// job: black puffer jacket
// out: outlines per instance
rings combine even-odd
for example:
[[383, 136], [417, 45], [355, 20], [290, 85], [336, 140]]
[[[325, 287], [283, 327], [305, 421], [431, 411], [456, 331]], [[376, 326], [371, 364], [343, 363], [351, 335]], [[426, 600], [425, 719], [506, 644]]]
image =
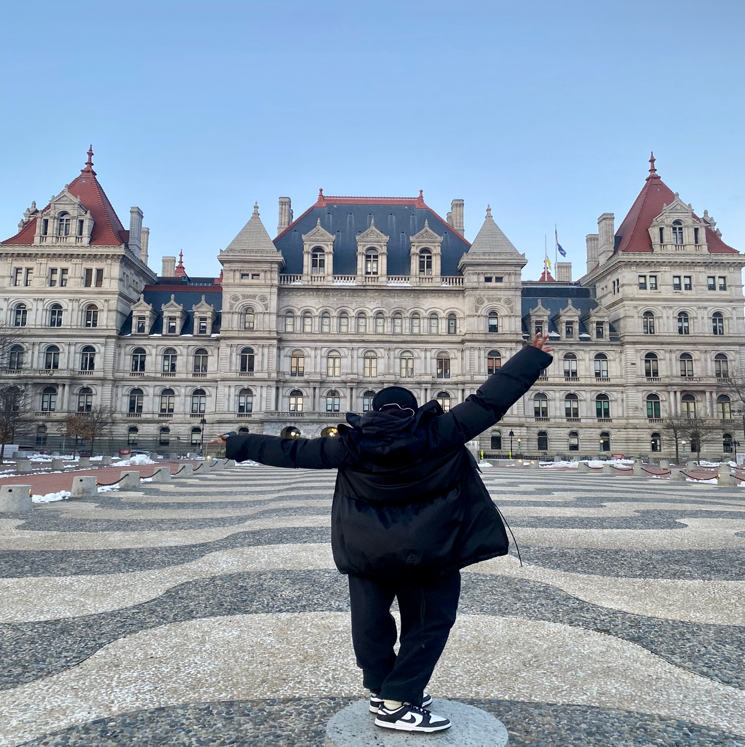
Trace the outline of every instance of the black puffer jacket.
[[400, 411], [369, 412], [362, 416], [347, 414], [348, 425], [341, 425], [338, 438], [290, 439], [258, 435], [232, 436], [227, 441], [226, 456], [241, 461], [250, 459], [272, 466], [338, 470], [332, 510], [332, 549], [337, 568], [344, 573], [383, 580], [392, 578], [413, 580], [506, 554], [509, 543], [499, 514], [480, 478], [474, 460], [463, 444], [499, 421], [511, 406], [529, 389], [553, 357], [538, 349], [527, 345], [465, 401], [445, 414], [435, 400], [424, 405], [412, 416]]

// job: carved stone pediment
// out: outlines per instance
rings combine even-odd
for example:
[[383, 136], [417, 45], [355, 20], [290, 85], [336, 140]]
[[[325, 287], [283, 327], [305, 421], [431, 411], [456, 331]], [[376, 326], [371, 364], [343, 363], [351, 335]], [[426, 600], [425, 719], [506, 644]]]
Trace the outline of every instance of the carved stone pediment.
[[319, 218], [315, 227], [309, 232], [301, 236], [304, 243], [315, 242], [323, 244], [333, 243], [335, 236], [327, 231], [321, 226], [321, 222]]
[[412, 244], [421, 244], [428, 243], [435, 244], [438, 246], [442, 243], [443, 237], [436, 233], [429, 227], [428, 220], [425, 220], [425, 225], [423, 229], [410, 238]]

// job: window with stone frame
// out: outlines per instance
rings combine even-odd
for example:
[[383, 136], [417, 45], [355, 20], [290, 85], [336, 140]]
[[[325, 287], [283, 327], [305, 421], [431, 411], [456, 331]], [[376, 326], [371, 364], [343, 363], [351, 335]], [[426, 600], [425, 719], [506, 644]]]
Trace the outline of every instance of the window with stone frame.
[[654, 314], [650, 311], [645, 311], [642, 316], [642, 330], [643, 334], [647, 334], [651, 335], [655, 334], [655, 319]]
[[365, 250], [364, 263], [364, 274], [368, 276], [377, 276], [379, 273], [379, 253], [373, 248], [369, 248]]
[[544, 393], [536, 393], [533, 398], [534, 412], [534, 417], [539, 418], [549, 418], [548, 403], [548, 396]]
[[289, 398], [289, 412], [303, 412], [303, 393], [299, 390], [291, 390]]
[[341, 312], [338, 317], [338, 332], [346, 335], [349, 331], [349, 315], [345, 312]]
[[499, 317], [497, 311], [489, 311], [487, 319], [487, 332], [491, 334], [495, 334], [499, 332]]
[[598, 394], [595, 399], [596, 405], [596, 417], [599, 419], [607, 419], [611, 418], [610, 402], [608, 394]]
[[337, 351], [330, 351], [327, 356], [327, 377], [341, 377], [341, 354]]
[[255, 367], [255, 356], [254, 349], [249, 347], [245, 347], [241, 349], [239, 359], [239, 373], [250, 374], [254, 373]]
[[457, 319], [456, 315], [451, 313], [447, 317], [447, 333], [451, 335], [457, 334]]
[[608, 378], [608, 359], [606, 354], [599, 353], [594, 356], [594, 370], [595, 378]]
[[385, 334], [385, 318], [382, 312], [377, 312], [374, 317], [374, 330], [376, 334]]
[[451, 403], [451, 395], [446, 391], [441, 391], [436, 395], [436, 400], [442, 409], [446, 413], [450, 411]]
[[372, 403], [376, 393], [372, 390], [368, 390], [363, 393], [362, 400], [362, 413], [368, 412], [372, 410]]
[[657, 453], [662, 451], [662, 440], [660, 434], [657, 432], [652, 432], [650, 439], [650, 450]]
[[681, 354], [679, 359], [680, 367], [680, 376], [684, 378], [692, 378], [694, 375], [693, 358], [691, 354], [687, 353]]
[[325, 254], [324, 250], [319, 247], [317, 247], [312, 250], [311, 259], [311, 274], [316, 275], [325, 275], [326, 271]]
[[162, 373], [175, 373], [177, 368], [177, 362], [178, 356], [176, 350], [173, 348], [166, 348], [163, 353], [162, 358]]
[[159, 446], [166, 446], [170, 445], [170, 428], [166, 427], [161, 427], [159, 430]]
[[490, 350], [487, 354], [487, 374], [492, 375], [496, 373], [501, 367], [502, 363], [501, 353], [496, 350]]
[[295, 332], [295, 317], [293, 313], [287, 312], [285, 315], [285, 332]]
[[191, 415], [199, 414], [202, 415], [206, 413], [206, 393], [204, 389], [195, 389], [191, 396]]
[[93, 393], [90, 387], [84, 387], [79, 390], [77, 398], [77, 412], [82, 413], [87, 413], [92, 411], [93, 405]]
[[436, 378], [441, 379], [449, 379], [451, 372], [451, 361], [449, 355], [446, 353], [438, 353], [436, 360]]
[[55, 345], [50, 345], [45, 349], [44, 356], [44, 370], [55, 370], [59, 369], [60, 353], [60, 348]]
[[22, 303], [18, 303], [14, 308], [13, 315], [13, 326], [18, 327], [24, 327], [27, 325], [27, 321], [28, 313], [26, 305]]
[[644, 373], [646, 378], [655, 378], [659, 377], [659, 363], [657, 355], [654, 353], [646, 353], [644, 359]]
[[128, 427], [127, 444], [129, 446], [138, 446], [138, 437], [139, 431], [136, 426]]
[[433, 313], [429, 315], [429, 333], [434, 335], [439, 334], [439, 319], [438, 315]]
[[160, 395], [160, 404], [159, 411], [161, 415], [173, 415], [175, 406], [175, 391], [169, 388], [163, 390]]
[[577, 357], [574, 353], [568, 353], [564, 357], [563, 362], [564, 378], [578, 378]]
[[569, 451], [579, 451], [579, 433], [575, 431], [571, 431], [568, 435], [568, 440], [567, 445]]
[[[682, 413], [684, 417], [692, 418], [696, 418], [696, 400], [694, 395], [690, 394], [684, 394], [681, 398], [681, 403]], [[690, 448], [694, 451], [693, 447]]]
[[340, 412], [340, 396], [338, 391], [334, 390], [330, 390], [326, 395], [326, 413], [336, 413]]
[[419, 261], [418, 266], [419, 270], [418, 274], [421, 276], [431, 276], [433, 269], [432, 254], [431, 250], [424, 248], [419, 251]]
[[657, 419], [661, 418], [661, 406], [660, 397], [656, 394], [649, 394], [646, 398], [646, 417], [649, 419]]
[[52, 412], [56, 410], [57, 396], [57, 388], [53, 386], [48, 386], [43, 389], [41, 395], [41, 406], [40, 408], [42, 412]]
[[397, 313], [392, 316], [392, 330], [393, 334], [403, 334], [403, 316], [399, 313]]
[[354, 330], [359, 334], [365, 334], [367, 331], [367, 317], [364, 313], [360, 313], [356, 315], [355, 325], [356, 329]]
[[290, 360], [290, 377], [304, 377], [304, 352], [296, 350], [291, 353]]
[[80, 368], [81, 371], [91, 371], [95, 370], [95, 364], [96, 352], [94, 347], [90, 346], [84, 346], [81, 351]]
[[378, 363], [377, 354], [371, 350], [364, 353], [363, 360], [363, 376], [368, 377], [377, 377], [378, 373]]
[[323, 312], [320, 317], [320, 332], [328, 335], [331, 331], [331, 315], [327, 312]]
[[8, 360], [8, 368], [11, 370], [18, 370], [23, 369], [25, 353], [23, 346], [16, 344], [10, 347]]
[[579, 419], [579, 400], [577, 395], [573, 393], [570, 393], [566, 395], [564, 402], [565, 408], [565, 417], [568, 419]]
[[498, 451], [502, 450], [502, 438], [501, 431], [496, 430], [490, 433], [490, 449], [493, 450]]
[[717, 379], [724, 379], [729, 378], [729, 362], [727, 356], [721, 353], [715, 355], [714, 361], [715, 371], [715, 375]]
[[55, 303], [50, 307], [49, 312], [49, 326], [57, 328], [62, 327], [63, 317], [63, 309], [61, 305]]
[[253, 405], [253, 390], [246, 388], [239, 390], [238, 397], [238, 415], [247, 415], [252, 413]]
[[680, 312], [677, 317], [677, 330], [679, 335], [688, 335], [690, 332], [690, 323], [689, 316], [687, 312]]
[[143, 390], [139, 388], [135, 388], [130, 391], [128, 401], [128, 414], [138, 414], [143, 412], [144, 398]]
[[209, 356], [206, 350], [202, 348], [200, 348], [195, 351], [193, 358], [193, 373], [204, 374], [208, 373], [208, 366]]
[[712, 316], [712, 330], [714, 335], [724, 335], [725, 332], [724, 327], [724, 315], [720, 312], [715, 312]]
[[731, 401], [729, 396], [722, 394], [717, 397], [716, 405], [717, 417], [721, 420], [731, 420], [732, 416]]
[[537, 434], [537, 447], [538, 451], [547, 452], [549, 447], [548, 434], [546, 431], [539, 431]]
[[417, 313], [413, 313], [410, 319], [410, 330], [411, 334], [421, 334], [421, 316]]
[[303, 333], [311, 333], [313, 330], [313, 318], [311, 312], [304, 312], [302, 316], [302, 329]]
[[401, 378], [410, 378], [414, 376], [414, 358], [412, 353], [408, 352], [403, 352], [400, 357], [400, 367], [399, 374]]

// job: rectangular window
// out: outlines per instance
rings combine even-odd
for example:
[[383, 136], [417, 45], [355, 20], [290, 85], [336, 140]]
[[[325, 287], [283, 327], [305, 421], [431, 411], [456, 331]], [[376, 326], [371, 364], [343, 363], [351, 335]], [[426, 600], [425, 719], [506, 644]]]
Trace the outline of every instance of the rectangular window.
[[727, 283], [726, 276], [719, 276], [718, 279], [718, 290], [722, 291], [726, 291], [727, 289]]
[[167, 320], [167, 334], [177, 334], [177, 325], [176, 318], [170, 316]]
[[66, 287], [68, 284], [68, 269], [63, 267], [60, 271], [60, 284], [59, 282], [60, 287]]
[[84, 287], [93, 287], [93, 269], [89, 268], [86, 268], [84, 274]]
[[659, 230], [659, 242], [660, 244], [664, 244], [664, 228], [660, 227]]
[[486, 276], [485, 275], [484, 280], [486, 283], [490, 283], [493, 282], [493, 276]]
[[136, 322], [136, 334], [146, 334], [146, 317], [137, 317]]
[[254, 273], [252, 274], [251, 275], [251, 280], [259, 280], [260, 278], [260, 274], [258, 273]]
[[437, 378], [450, 378], [450, 358], [437, 358]]
[[33, 268], [26, 268], [24, 275], [24, 286], [31, 286], [33, 279]]
[[699, 243], [699, 229], [698, 227], [694, 227], [694, 242], [697, 246]]
[[693, 290], [692, 289], [692, 276], [684, 276], [683, 279], [683, 289], [687, 291]]
[[204, 317], [200, 317], [198, 320], [198, 335], [206, 335], [208, 327], [208, 320]]
[[495, 276], [494, 278], [494, 282], [499, 283], [503, 282], [503, 276]]
[[543, 335], [543, 323], [541, 322], [536, 322], [534, 326], [535, 334]]
[[102, 287], [103, 285], [104, 269], [96, 269], [95, 282], [95, 287]]
[[49, 287], [53, 287], [57, 286], [58, 280], [58, 269], [52, 268], [49, 272]]
[[565, 339], [574, 339], [574, 322], [567, 322], [565, 325]]
[[23, 272], [23, 268], [15, 268], [13, 271], [13, 280], [12, 282], [13, 286], [19, 286], [22, 284]]
[[639, 290], [646, 290], [647, 288], [647, 276], [645, 275], [639, 275], [638, 278], [638, 286]]
[[716, 277], [714, 276], [707, 276], [707, 290], [711, 291], [715, 291], [717, 286], [716, 285]]
[[604, 322], [596, 322], [595, 329], [595, 333], [596, 339], [604, 339]]
[[681, 290], [682, 286], [681, 281], [681, 276], [673, 276], [672, 281], [673, 279], [673, 290]]
[[650, 275], [648, 279], [649, 281], [649, 289], [652, 290], [657, 290], [658, 286], [657, 281], [657, 276], [655, 275]]
[[248, 280], [249, 278], [249, 273], [243, 273], [243, 271], [240, 275], [240, 279], [243, 280]]

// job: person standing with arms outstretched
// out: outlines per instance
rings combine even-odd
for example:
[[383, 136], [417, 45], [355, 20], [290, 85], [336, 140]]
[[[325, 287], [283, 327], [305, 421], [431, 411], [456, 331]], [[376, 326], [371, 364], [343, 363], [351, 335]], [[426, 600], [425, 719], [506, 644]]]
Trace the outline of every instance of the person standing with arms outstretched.
[[[536, 335], [531, 344], [524, 347], [467, 399], [446, 413], [434, 399], [419, 408], [414, 393], [398, 385], [385, 388], [374, 397], [371, 411], [361, 416], [349, 412], [336, 437], [286, 439], [272, 436], [223, 434], [215, 443], [225, 443], [227, 457], [240, 461], [251, 460], [278, 467], [338, 470], [332, 508], [332, 551], [337, 568], [349, 579], [353, 647], [365, 687], [371, 691], [370, 708], [378, 727], [413, 732], [435, 732], [450, 728], [450, 721], [427, 710], [432, 700], [425, 690], [456, 618], [460, 589], [460, 568], [507, 553], [509, 545], [502, 518], [478, 475], [475, 459], [464, 445], [500, 420], [510, 407], [525, 394], [552, 360], [546, 335]], [[397, 655], [394, 650], [398, 632], [389, 608], [397, 598], [401, 617], [400, 647]]]

